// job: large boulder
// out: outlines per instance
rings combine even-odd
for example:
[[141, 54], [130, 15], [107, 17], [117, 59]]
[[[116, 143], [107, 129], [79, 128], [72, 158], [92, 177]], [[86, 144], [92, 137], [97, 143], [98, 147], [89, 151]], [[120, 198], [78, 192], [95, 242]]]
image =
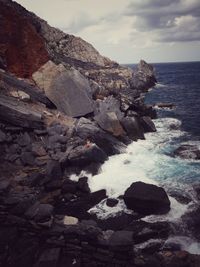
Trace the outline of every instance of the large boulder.
[[148, 64], [143, 60], [141, 60], [137, 67], [136, 71], [133, 72], [133, 76], [131, 80], [131, 84], [132, 88], [137, 89], [143, 91], [147, 91], [147, 90], [155, 85], [157, 81], [156, 80], [153, 66]]
[[118, 100], [111, 96], [110, 96], [105, 99], [106, 100], [98, 101], [96, 103], [95, 111], [95, 115], [94, 119], [102, 129], [108, 132], [109, 132], [115, 136], [121, 136], [125, 134], [125, 133], [121, 125], [119, 120], [123, 118], [124, 116], [120, 109], [120, 104]]
[[91, 142], [96, 143], [96, 145], [100, 148], [109, 156], [114, 154], [118, 154], [125, 150], [126, 146], [121, 142], [114, 137], [102, 130], [93, 122], [85, 118], [80, 118], [77, 122], [75, 128], [75, 134], [85, 140], [89, 139]]
[[148, 116], [143, 116], [141, 120], [142, 125], [144, 129], [144, 132], [156, 132], [156, 128], [154, 123], [150, 117]]
[[140, 139], [144, 139], [144, 131], [140, 121], [138, 117], [124, 117], [121, 121], [121, 123], [127, 134], [130, 139], [135, 140]]
[[179, 147], [174, 151], [174, 155], [184, 159], [186, 159], [199, 160], [200, 158], [200, 148], [196, 145], [184, 144], [186, 145], [182, 145]]
[[55, 105], [58, 109], [60, 111], [71, 117], [79, 117], [93, 112], [93, 102], [90, 96], [91, 91], [90, 86], [88, 80], [81, 75], [80, 72], [74, 69], [66, 69], [62, 64], [58, 65], [54, 64], [52, 61], [48, 61], [48, 62], [32, 75], [33, 79], [40, 88], [44, 90], [46, 95]]
[[155, 185], [143, 183], [144, 182], [135, 182], [125, 191], [124, 198], [125, 203], [128, 208], [133, 210], [138, 213], [146, 215], [155, 214], [163, 214], [167, 213], [170, 209], [170, 202], [168, 197], [164, 189]]

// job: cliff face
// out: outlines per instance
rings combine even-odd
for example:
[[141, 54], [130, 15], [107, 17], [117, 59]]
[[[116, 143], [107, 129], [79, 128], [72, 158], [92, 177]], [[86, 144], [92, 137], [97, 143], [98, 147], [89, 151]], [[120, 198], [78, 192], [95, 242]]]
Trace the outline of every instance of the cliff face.
[[20, 12], [12, 6], [7, 5], [6, 1], [1, 2], [0, 15], [0, 60], [2, 67], [20, 77], [29, 78], [32, 74], [35, 71], [43, 64], [48, 61], [49, 57], [43, 38], [37, 33], [36, 29], [32, 23], [27, 17], [21, 16]]

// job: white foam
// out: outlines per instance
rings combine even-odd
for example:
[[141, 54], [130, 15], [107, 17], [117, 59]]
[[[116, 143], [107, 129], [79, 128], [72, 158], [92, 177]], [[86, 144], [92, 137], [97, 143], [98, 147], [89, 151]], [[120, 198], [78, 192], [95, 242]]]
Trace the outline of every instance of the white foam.
[[166, 87], [166, 85], [161, 83], [155, 83], [157, 84], [153, 87], [155, 88], [159, 88]]

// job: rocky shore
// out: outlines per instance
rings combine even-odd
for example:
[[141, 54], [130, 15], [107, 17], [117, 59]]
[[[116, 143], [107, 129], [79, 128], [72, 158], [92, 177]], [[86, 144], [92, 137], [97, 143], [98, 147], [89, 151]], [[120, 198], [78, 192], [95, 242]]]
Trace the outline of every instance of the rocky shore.
[[[0, 157], [0, 267], [23, 267], [106, 266], [121, 266], [168, 267], [175, 266], [192, 267], [199, 266], [200, 256], [192, 255], [172, 245], [166, 246], [165, 240], [174, 232], [172, 224], [166, 222], [148, 223], [141, 219], [148, 214], [164, 214], [170, 210], [170, 200], [162, 187], [141, 183], [133, 183], [119, 199], [107, 198], [106, 190], [90, 191], [87, 174], [94, 175], [101, 171], [101, 165], [112, 155], [122, 153], [131, 142], [145, 138], [144, 133], [157, 131], [152, 120], [157, 117], [154, 108], [144, 104], [144, 94], [157, 83], [153, 67], [141, 60], [134, 71], [100, 55], [94, 47], [80, 38], [67, 34], [50, 26], [43, 20], [11, 0], [0, 0]], [[123, 199], [129, 209], [135, 211], [129, 214], [122, 212], [115, 217], [102, 220], [87, 211], [104, 199], [109, 207], [114, 207], [120, 199]], [[73, 173], [80, 177], [77, 183], [69, 178]], [[176, 151], [181, 155], [182, 151]]]

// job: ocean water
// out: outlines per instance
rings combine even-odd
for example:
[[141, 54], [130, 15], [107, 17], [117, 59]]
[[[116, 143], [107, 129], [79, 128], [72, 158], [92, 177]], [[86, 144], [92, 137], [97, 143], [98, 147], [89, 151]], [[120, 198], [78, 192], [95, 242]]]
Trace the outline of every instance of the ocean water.
[[[175, 109], [157, 109], [158, 117], [154, 122], [157, 129], [157, 133], [149, 133], [145, 135], [146, 140], [140, 140], [131, 144], [127, 147], [126, 153], [112, 156], [102, 167], [101, 172], [97, 175], [89, 178], [89, 185], [92, 191], [106, 188], [108, 196], [117, 197], [123, 194], [130, 184], [136, 181], [142, 181], [148, 183], [156, 184], [164, 187], [170, 197], [171, 203], [171, 209], [168, 214], [160, 216], [157, 215], [144, 217], [144, 220], [151, 222], [160, 221], [169, 221], [178, 225], [182, 225], [182, 216], [193, 208], [197, 202], [192, 184], [200, 182], [200, 161], [186, 160], [173, 157], [173, 151], [183, 143], [194, 143], [199, 146], [200, 144], [200, 62], [194, 63], [176, 63], [154, 64], [158, 81], [158, 84], [152, 89], [148, 93], [145, 100], [147, 104], [155, 104], [159, 102], [172, 103], [175, 105]], [[178, 231], [177, 236], [169, 237], [181, 244], [183, 249], [187, 249], [190, 253], [196, 253], [200, 254], [200, 243], [191, 236], [188, 228], [187, 231]], [[111, 216], [115, 216], [119, 211], [132, 212], [127, 210], [122, 200], [120, 200], [118, 205], [114, 208], [107, 207], [105, 201], [103, 201], [89, 211], [93, 213], [96, 213], [98, 217], [103, 219]], [[177, 193], [191, 199], [190, 204], [182, 204], [172, 197], [172, 193]]]

